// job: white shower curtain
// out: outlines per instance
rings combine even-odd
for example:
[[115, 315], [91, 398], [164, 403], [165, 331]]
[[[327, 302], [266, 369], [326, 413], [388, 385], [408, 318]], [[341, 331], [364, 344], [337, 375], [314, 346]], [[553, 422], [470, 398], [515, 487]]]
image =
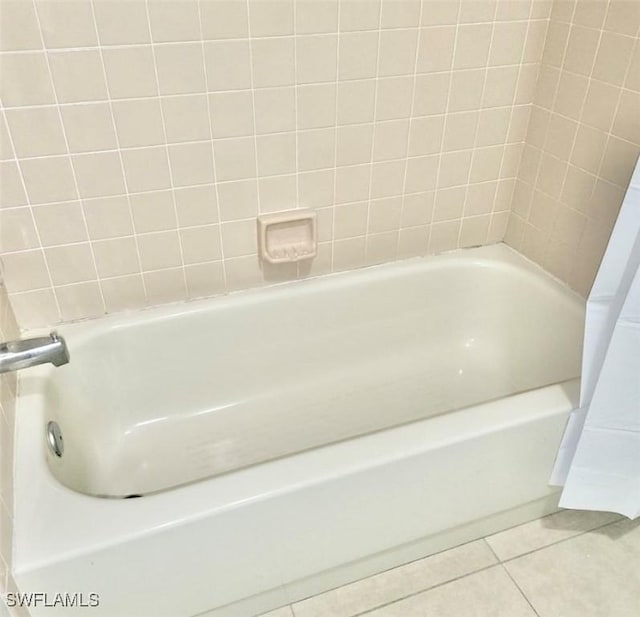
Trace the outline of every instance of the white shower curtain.
[[569, 508], [618, 512], [630, 518], [640, 517], [640, 160], [636, 167], [587, 303], [580, 401], [580, 407], [571, 414], [557, 457], [551, 480], [552, 485], [564, 486], [559, 506]]

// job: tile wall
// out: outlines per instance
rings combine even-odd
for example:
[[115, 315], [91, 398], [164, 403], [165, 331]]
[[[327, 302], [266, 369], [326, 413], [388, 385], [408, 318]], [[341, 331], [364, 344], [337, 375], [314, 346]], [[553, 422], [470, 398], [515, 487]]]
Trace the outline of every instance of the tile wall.
[[598, 267], [640, 150], [640, 4], [639, 0], [579, 1], [557, 0], [554, 3], [527, 135], [519, 172], [506, 239], [509, 244], [543, 266], [582, 294], [587, 295]]
[[[0, 245], [7, 287], [20, 326], [31, 327], [150, 305], [205, 296], [266, 283], [502, 240], [505, 232], [547, 30], [551, 1], [544, 0], [47, 0], [0, 0], [0, 68], [2, 183], [0, 194]], [[261, 268], [256, 253], [255, 217], [259, 213], [300, 207], [318, 210], [320, 253], [310, 265]]]
[[[15, 373], [0, 375], [0, 594], [7, 589], [8, 583], [9, 568], [11, 561], [11, 546], [13, 507], [13, 452], [14, 414], [16, 390], [16, 377]], [[12, 312], [0, 271], [0, 341], [15, 339], [18, 335], [18, 327]], [[2, 600], [0, 600], [0, 613], [2, 608]]]

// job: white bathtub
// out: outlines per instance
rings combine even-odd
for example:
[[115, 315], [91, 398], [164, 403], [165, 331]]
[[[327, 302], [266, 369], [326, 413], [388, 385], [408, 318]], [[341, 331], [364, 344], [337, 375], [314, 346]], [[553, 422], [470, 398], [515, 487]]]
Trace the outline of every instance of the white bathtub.
[[[581, 300], [503, 244], [269, 288], [206, 301], [151, 310], [59, 328], [70, 348], [71, 364], [60, 369], [41, 367], [21, 374], [17, 416], [14, 576], [21, 591], [100, 593], [100, 608], [86, 608], [86, 615], [175, 617], [199, 615], [251, 615], [551, 511], [557, 497], [546, 483], [568, 413], [576, 404], [584, 309]], [[52, 419], [60, 424], [66, 450], [60, 459], [45, 448], [44, 427]], [[105, 499], [96, 496], [145, 495], [140, 499]]]

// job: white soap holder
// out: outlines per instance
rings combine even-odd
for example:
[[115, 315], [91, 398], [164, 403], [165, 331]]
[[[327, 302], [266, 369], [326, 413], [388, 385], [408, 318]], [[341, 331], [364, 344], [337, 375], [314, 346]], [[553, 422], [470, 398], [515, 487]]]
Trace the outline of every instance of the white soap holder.
[[258, 216], [258, 239], [261, 258], [270, 263], [274, 264], [295, 262], [313, 258], [317, 253], [316, 230], [316, 213], [306, 209], [295, 210], [268, 214]]

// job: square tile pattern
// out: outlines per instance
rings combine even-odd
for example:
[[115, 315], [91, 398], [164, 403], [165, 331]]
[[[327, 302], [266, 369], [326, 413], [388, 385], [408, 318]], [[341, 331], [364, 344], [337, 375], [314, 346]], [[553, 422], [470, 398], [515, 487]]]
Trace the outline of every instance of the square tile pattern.
[[[33, 327], [167, 302], [191, 299], [253, 286], [504, 240], [552, 8], [550, 0], [164, 0], [65, 0], [0, 0], [0, 248], [6, 285], [20, 326]], [[316, 209], [320, 229], [318, 258], [299, 267], [263, 268], [256, 255], [256, 214], [300, 207]], [[615, 38], [601, 55], [600, 66], [619, 61]], [[609, 21], [629, 31], [628, 20], [617, 14]], [[577, 55], [590, 39], [581, 37], [575, 42]], [[623, 109], [633, 110], [633, 99], [626, 97]], [[616, 155], [628, 155], [620, 143]]]
[[584, 295], [588, 295], [640, 150], [640, 3], [633, 1], [554, 1], [533, 101], [505, 241]]
[[640, 557], [640, 521], [629, 521], [616, 514], [566, 510], [332, 590], [265, 614], [260, 617], [354, 617], [362, 615], [373, 617], [594, 617], [635, 617], [640, 605], [640, 574], [636, 566]]

